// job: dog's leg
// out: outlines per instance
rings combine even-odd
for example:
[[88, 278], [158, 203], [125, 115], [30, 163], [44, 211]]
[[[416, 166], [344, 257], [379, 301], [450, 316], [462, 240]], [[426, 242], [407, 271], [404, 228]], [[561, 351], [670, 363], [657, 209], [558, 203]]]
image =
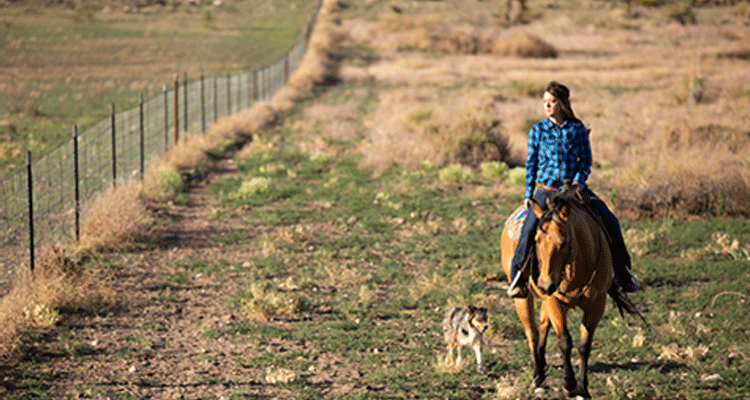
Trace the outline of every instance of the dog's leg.
[[446, 335], [446, 340], [448, 353], [446, 358], [446, 362], [448, 365], [452, 365], [454, 361], [454, 351], [458, 344], [455, 332], [453, 332]]
[[481, 342], [477, 342], [472, 345], [473, 348], [476, 356], [477, 364], [477, 371], [479, 372], [483, 372], [483, 362], [481, 350], [482, 350], [482, 344]]
[[461, 363], [462, 355], [462, 349], [463, 347], [460, 343], [457, 347], [457, 353], [456, 366], [459, 367]]
[[453, 364], [453, 343], [450, 343], [450, 341], [447, 345], [447, 351], [446, 360], [446, 364], [450, 365]]

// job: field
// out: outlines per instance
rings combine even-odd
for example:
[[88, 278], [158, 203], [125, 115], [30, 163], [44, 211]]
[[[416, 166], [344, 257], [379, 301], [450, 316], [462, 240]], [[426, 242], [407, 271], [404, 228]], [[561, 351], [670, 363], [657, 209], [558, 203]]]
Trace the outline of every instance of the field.
[[[88, 294], [54, 308], [40, 302], [25, 310], [29, 326], [3, 364], [2, 396], [9, 398], [211, 399], [276, 398], [439, 398], [530, 399], [531, 363], [500, 267], [499, 238], [505, 219], [523, 200], [518, 170], [486, 161], [501, 155], [511, 167], [523, 161], [526, 131], [541, 116], [540, 93], [547, 80], [558, 79], [572, 87], [574, 109], [591, 130], [596, 162], [591, 186], [617, 210], [643, 291], [631, 295], [650, 324], [622, 318], [610, 307], [597, 332], [590, 368], [592, 397], [620, 399], [709, 399], [750, 398], [750, 332], [745, 311], [750, 297], [750, 226], [740, 200], [748, 196], [748, 70], [742, 47], [750, 35], [742, 5], [694, 8], [695, 24], [680, 25], [680, 9], [595, 1], [569, 3], [571, 8], [554, 8], [547, 2], [528, 1], [519, 23], [502, 18], [502, 9], [480, 1], [470, 10], [448, 1], [412, 2], [395, 11], [388, 2], [366, 1], [329, 9], [338, 24], [328, 66], [333, 75], [247, 136], [245, 146], [214, 158], [185, 192], [145, 209], [153, 223], [125, 246], [70, 257], [99, 279]], [[447, 306], [471, 304], [488, 307], [491, 319], [485, 345], [486, 372], [478, 374], [470, 351], [459, 368], [447, 367], [440, 323]], [[560, 358], [555, 339], [548, 341], [550, 398], [560, 398]], [[696, 206], [687, 200], [700, 191], [688, 184], [726, 190]], [[703, 84], [705, 99], [691, 96], [693, 77]], [[247, 112], [216, 128], [238, 126]], [[572, 313], [570, 326], [576, 338], [578, 313]]]
[[130, 3], [88, 1], [77, 6], [44, 7], [33, 1], [12, 2], [0, 9], [0, 152], [0, 179], [24, 167], [26, 149], [30, 150], [35, 159], [72, 138], [73, 125], [77, 124], [81, 131], [107, 117], [113, 103], [119, 111], [136, 107], [140, 93], [147, 100], [161, 93], [165, 84], [171, 89], [174, 74], [182, 81], [185, 73], [191, 81], [198, 79], [202, 71], [207, 76], [233, 74], [263, 67], [278, 60], [282, 54], [298, 42], [314, 6], [315, 2], [249, 0], [227, 2], [216, 7], [209, 2], [143, 2], [137, 14]]

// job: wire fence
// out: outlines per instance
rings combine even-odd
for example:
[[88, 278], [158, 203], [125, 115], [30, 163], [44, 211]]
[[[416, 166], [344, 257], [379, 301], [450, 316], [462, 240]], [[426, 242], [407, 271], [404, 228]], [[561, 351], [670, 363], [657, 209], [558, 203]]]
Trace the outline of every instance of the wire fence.
[[289, 77], [298, 67], [303, 56], [320, 7], [319, 3], [301, 41], [276, 62], [263, 68], [233, 75], [202, 77], [191, 82], [186, 73], [181, 78], [176, 75], [172, 87], [165, 86], [162, 94], [146, 101], [141, 96], [138, 107], [119, 112], [111, 104], [111, 116], [80, 132], [73, 126], [73, 138], [49, 153], [36, 159], [27, 153], [27, 168], [0, 182], [0, 295], [7, 293], [14, 268], [28, 266], [33, 270], [35, 250], [52, 243], [76, 243], [79, 230], [79, 217], [97, 194], [119, 181], [142, 178], [150, 163], [169, 151], [181, 134], [205, 134], [209, 126], [220, 118], [249, 107], [256, 102], [268, 100], [285, 85]]

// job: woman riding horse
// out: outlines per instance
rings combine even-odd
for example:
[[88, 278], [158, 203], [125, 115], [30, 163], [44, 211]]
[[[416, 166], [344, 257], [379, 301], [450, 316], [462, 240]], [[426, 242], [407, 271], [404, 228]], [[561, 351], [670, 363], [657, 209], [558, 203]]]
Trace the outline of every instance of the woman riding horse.
[[[544, 106], [547, 118], [535, 124], [530, 131], [526, 164], [526, 188], [524, 205], [530, 210], [532, 199], [544, 209], [548, 198], [554, 193], [568, 186], [589, 192], [591, 199], [589, 204], [603, 222], [610, 240], [615, 273], [616, 284], [622, 292], [634, 292], [641, 286], [630, 271], [630, 258], [623, 238], [618, 220], [601, 200], [588, 190], [586, 180], [590, 172], [592, 161], [589, 133], [584, 125], [574, 114], [569, 101], [570, 92], [567, 87], [553, 80], [547, 85], [543, 99]], [[511, 268], [511, 282], [508, 292], [509, 296], [516, 298], [523, 298], [527, 296], [528, 272], [520, 273], [528, 253], [530, 236], [536, 227], [538, 219], [534, 213], [529, 212], [522, 229], [515, 252]]]

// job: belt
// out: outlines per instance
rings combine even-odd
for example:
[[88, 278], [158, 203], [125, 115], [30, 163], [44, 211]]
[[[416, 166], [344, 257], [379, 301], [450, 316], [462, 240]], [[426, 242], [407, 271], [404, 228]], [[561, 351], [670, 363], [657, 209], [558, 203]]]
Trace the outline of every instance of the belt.
[[546, 185], [540, 183], [538, 184], [539, 188], [549, 191], [557, 191], [560, 189], [550, 187]]

